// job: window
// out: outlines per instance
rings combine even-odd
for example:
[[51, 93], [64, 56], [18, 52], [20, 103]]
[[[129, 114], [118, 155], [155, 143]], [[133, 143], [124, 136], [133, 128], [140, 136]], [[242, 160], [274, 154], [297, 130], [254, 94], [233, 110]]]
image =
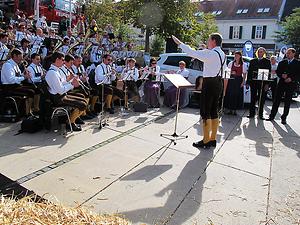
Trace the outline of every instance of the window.
[[264, 8], [263, 12], [266, 13], [268, 13], [270, 10], [270, 8]]
[[262, 39], [263, 33], [263, 26], [256, 26], [255, 37], [255, 39]]
[[[68, 0], [56, 0], [55, 3], [55, 7], [56, 9], [68, 12], [70, 11], [70, 1]], [[71, 11], [73, 12], [75, 11], [75, 7], [76, 1], [72, 0], [71, 3]]]
[[216, 15], [219, 15], [223, 12], [220, 10], [218, 11], [217, 11]]
[[201, 71], [203, 71], [203, 62], [202, 62], [198, 60], [193, 60], [191, 57], [187, 56], [168, 56], [166, 60], [163, 64], [166, 65], [172, 66], [179, 67], [179, 62], [181, 61], [185, 61], [187, 70], [188, 69], [193, 69]]
[[216, 15], [217, 11], [214, 11], [213, 10], [212, 15]]
[[262, 13], [264, 9], [263, 8], [259, 8], [257, 11], [258, 13]]
[[237, 14], [241, 14], [243, 10], [242, 9], [238, 9], [236, 13]]
[[240, 33], [240, 27], [238, 26], [233, 26], [233, 39], [239, 39]]
[[243, 9], [242, 13], [245, 14], [248, 12], [248, 9]]

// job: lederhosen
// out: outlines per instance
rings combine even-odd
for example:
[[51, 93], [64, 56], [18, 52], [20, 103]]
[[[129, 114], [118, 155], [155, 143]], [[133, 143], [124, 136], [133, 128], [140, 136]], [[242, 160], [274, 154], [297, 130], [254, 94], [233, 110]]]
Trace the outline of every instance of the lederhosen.
[[[121, 90], [120, 90], [114, 86], [110, 84], [104, 84], [103, 87], [104, 85], [104, 95], [111, 95], [119, 97], [119, 98], [124, 99], [124, 92]], [[103, 75], [108, 74], [111, 72], [110, 66], [109, 69], [108, 68], [106, 72], [105, 71], [103, 65], [100, 65], [102, 69], [103, 73]], [[101, 96], [102, 90], [102, 85], [100, 85], [99, 84], [100, 91], [99, 89], [100, 94]], [[108, 80], [109, 82], [107, 83], [110, 83], [111, 79], [110, 81], [110, 78], [108, 78], [109, 80]]]
[[[84, 87], [80, 85], [79, 87], [75, 88], [69, 92], [73, 94], [72, 95], [76, 94], [78, 97], [78, 94], [81, 94], [82, 97], [82, 95], [86, 98], [88, 98], [90, 95], [90, 91], [85, 88]], [[82, 74], [81, 70], [79, 70], [79, 69], [81, 66], [78, 68], [77, 67], [78, 73], [75, 72], [71, 66], [71, 72], [66, 66], [66, 68], [69, 72], [75, 74], [73, 75], [77, 75], [79, 79], [80, 79], [80, 78]], [[84, 82], [84, 85], [90, 88], [88, 83], [86, 82]], [[66, 73], [65, 75], [67, 76]]]
[[[51, 94], [50, 92], [50, 97], [55, 106], [68, 106], [72, 107], [77, 108], [82, 111], [83, 110], [85, 110], [87, 106], [87, 101], [83, 98], [78, 96], [70, 95], [66, 93], [61, 95], [59, 94]], [[51, 70], [55, 71], [55, 70], [50, 68], [49, 71]], [[61, 78], [59, 78], [61, 82], [62, 82]]]
[[226, 58], [222, 63], [222, 59], [221, 56], [219, 52], [215, 50], [215, 52], [219, 55], [221, 67], [218, 73], [215, 77], [204, 77], [203, 80], [202, 91], [200, 113], [203, 120], [210, 119], [217, 119], [219, 115], [218, 114], [219, 103], [223, 88], [222, 78], [223, 70], [223, 66], [226, 60]]

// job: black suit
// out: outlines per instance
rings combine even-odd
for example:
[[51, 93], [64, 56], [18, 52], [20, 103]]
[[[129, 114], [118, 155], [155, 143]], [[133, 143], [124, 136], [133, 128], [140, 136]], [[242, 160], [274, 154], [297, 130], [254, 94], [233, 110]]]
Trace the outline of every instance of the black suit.
[[[284, 111], [281, 117], [282, 120], [285, 120], [289, 113], [290, 104], [292, 100], [292, 96], [294, 91], [295, 91], [296, 86], [296, 82], [300, 80], [300, 63], [299, 61], [295, 59], [293, 60], [289, 63], [287, 59], [282, 61], [278, 64], [277, 70], [277, 74], [280, 79], [277, 88], [275, 98], [275, 100], [273, 104], [271, 112], [270, 117], [272, 120], [276, 116], [281, 100], [284, 94]], [[283, 74], [287, 74], [287, 78], [291, 78], [292, 82], [286, 83], [285, 81], [282, 77]]]
[[[247, 84], [249, 84], [251, 89], [251, 97], [250, 110], [249, 115], [254, 117], [255, 113], [255, 106], [257, 99], [258, 101], [260, 97], [260, 93], [262, 82], [262, 81], [253, 80], [256, 79], [258, 74], [258, 69], [267, 69], [271, 72], [271, 63], [269, 59], [263, 58], [259, 60], [260, 59], [256, 58], [250, 61], [247, 78]], [[263, 90], [261, 97], [261, 101], [259, 107], [259, 117], [263, 117], [263, 111], [265, 99], [266, 92], [265, 91], [265, 86], [267, 83], [265, 82], [264, 86], [262, 90]]]

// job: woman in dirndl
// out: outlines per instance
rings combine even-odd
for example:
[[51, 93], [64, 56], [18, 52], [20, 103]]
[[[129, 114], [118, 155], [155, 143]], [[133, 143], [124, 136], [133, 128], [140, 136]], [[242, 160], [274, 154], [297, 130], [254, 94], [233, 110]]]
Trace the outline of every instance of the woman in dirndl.
[[228, 64], [228, 67], [231, 71], [230, 79], [229, 79], [226, 91], [226, 93], [224, 101], [224, 106], [227, 110], [227, 114], [233, 115], [237, 115], [236, 110], [242, 105], [243, 97], [243, 85], [244, 87], [247, 71], [247, 64], [243, 61], [242, 57], [242, 53], [238, 51], [236, 51], [234, 55], [234, 60]]
[[152, 108], [156, 108], [160, 107], [159, 99], [160, 97], [160, 83], [159, 79], [160, 73], [160, 68], [157, 64], [157, 63], [156, 59], [152, 58], [150, 61], [150, 65], [149, 66], [145, 68], [144, 72], [148, 73], [148, 75], [144, 84], [144, 92], [143, 101], [148, 104], [148, 107]]
[[[176, 97], [177, 93], [177, 89], [176, 86], [172, 85], [170, 85], [165, 91], [164, 101], [164, 105], [168, 107], [172, 107], [173, 108], [177, 106], [177, 101]], [[179, 107], [182, 108], [188, 105], [189, 100], [188, 95], [187, 89], [183, 88], [181, 89], [180, 90], [179, 103]], [[184, 61], [180, 61], [179, 64], [179, 70], [175, 73], [181, 75], [186, 79], [188, 79], [189, 75], [189, 71], [186, 68], [186, 64]]]

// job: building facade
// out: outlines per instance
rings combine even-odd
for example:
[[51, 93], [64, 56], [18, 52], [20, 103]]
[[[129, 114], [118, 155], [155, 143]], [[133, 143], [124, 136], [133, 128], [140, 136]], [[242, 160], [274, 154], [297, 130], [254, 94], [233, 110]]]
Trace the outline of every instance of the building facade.
[[232, 52], [242, 49], [245, 42], [250, 40], [253, 44], [255, 49], [259, 47], [264, 47], [270, 52], [274, 52], [281, 48], [283, 44], [276, 42], [275, 34], [281, 29], [280, 22], [284, 17], [289, 15], [294, 7], [300, 6], [300, 0], [204, 0], [199, 2], [199, 12], [212, 13], [215, 17], [219, 32], [223, 37], [223, 47], [225, 51]]

